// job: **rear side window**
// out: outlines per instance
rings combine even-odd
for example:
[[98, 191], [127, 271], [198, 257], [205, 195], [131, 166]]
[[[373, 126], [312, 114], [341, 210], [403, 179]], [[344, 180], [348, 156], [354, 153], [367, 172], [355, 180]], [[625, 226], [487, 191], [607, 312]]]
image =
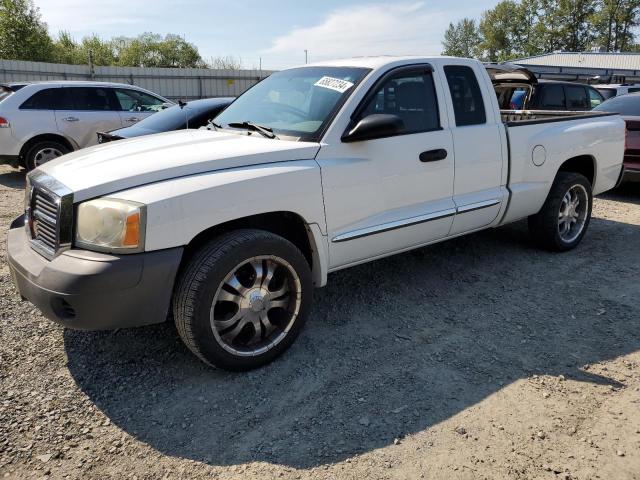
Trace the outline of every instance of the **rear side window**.
[[465, 66], [445, 66], [444, 69], [451, 94], [457, 126], [466, 126], [486, 123], [486, 116], [484, 104], [480, 88], [472, 68]]
[[424, 73], [417, 71], [397, 73], [386, 81], [379, 87], [362, 112], [360, 118], [373, 114], [394, 114], [403, 120], [405, 128], [404, 134], [435, 130], [440, 128], [438, 109], [434, 84], [431, 73]]
[[61, 97], [62, 89], [58, 88], [50, 88], [41, 90], [35, 93], [20, 106], [20, 110], [53, 110], [57, 109], [59, 105], [59, 101]]
[[548, 109], [552, 110], [565, 109], [565, 96], [563, 87], [560, 85], [546, 85], [542, 84], [545, 85], [541, 88], [542, 92], [540, 105], [539, 107], [543, 109]]
[[628, 93], [635, 93], [640, 91], [640, 88], [636, 87], [633, 87], [628, 89]]
[[63, 88], [64, 94], [60, 102], [59, 110], [95, 111], [107, 111], [116, 110], [114, 97], [110, 89], [98, 87], [72, 87], [70, 88]]
[[587, 110], [591, 108], [587, 99], [587, 93], [585, 88], [581, 86], [565, 86], [565, 92], [567, 109], [572, 110]]

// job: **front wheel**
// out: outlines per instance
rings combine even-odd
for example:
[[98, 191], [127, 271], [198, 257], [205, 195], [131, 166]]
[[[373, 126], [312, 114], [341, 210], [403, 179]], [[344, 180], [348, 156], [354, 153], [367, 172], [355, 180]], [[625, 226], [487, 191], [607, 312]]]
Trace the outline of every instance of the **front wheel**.
[[189, 349], [208, 364], [232, 371], [248, 370], [264, 365], [282, 353], [293, 343], [304, 323], [311, 305], [312, 283], [309, 264], [298, 248], [282, 237], [261, 230], [238, 230], [219, 237], [203, 247], [195, 254], [178, 279], [173, 302], [173, 312], [178, 332]]
[[55, 159], [69, 152], [69, 148], [60, 142], [56, 141], [42, 141], [35, 144], [29, 148], [25, 155], [24, 162], [27, 171], [30, 171], [42, 165], [47, 162]]
[[571, 172], [559, 172], [552, 186], [548, 196], [541, 210], [535, 215], [528, 217], [529, 229], [534, 240], [542, 247], [553, 251], [566, 251], [574, 248], [580, 243], [586, 232], [591, 218], [593, 199], [591, 185], [587, 178], [580, 174]]

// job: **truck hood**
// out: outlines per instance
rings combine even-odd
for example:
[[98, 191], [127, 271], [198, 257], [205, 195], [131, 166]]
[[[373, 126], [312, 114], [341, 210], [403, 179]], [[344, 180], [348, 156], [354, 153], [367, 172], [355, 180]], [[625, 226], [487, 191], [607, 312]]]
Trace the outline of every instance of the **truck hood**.
[[37, 169], [51, 176], [73, 191], [76, 202], [146, 184], [183, 176], [253, 165], [294, 160], [314, 159], [320, 147], [318, 143], [268, 139], [256, 134], [250, 135], [202, 130], [182, 130], [108, 143], [70, 153], [45, 164]]

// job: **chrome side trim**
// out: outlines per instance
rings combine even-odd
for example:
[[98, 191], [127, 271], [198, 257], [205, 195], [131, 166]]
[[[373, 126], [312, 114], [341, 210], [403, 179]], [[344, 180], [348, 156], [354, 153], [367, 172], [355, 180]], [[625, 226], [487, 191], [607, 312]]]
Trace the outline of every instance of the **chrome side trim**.
[[457, 213], [454, 208], [417, 216], [401, 220], [386, 223], [370, 227], [368, 227], [341, 234], [333, 237], [332, 242], [338, 243], [381, 233], [397, 229], [419, 224], [444, 218], [453, 216]]
[[499, 199], [493, 199], [457, 207], [456, 209], [456, 213], [466, 213], [480, 209], [487, 208], [499, 204], [503, 201]]

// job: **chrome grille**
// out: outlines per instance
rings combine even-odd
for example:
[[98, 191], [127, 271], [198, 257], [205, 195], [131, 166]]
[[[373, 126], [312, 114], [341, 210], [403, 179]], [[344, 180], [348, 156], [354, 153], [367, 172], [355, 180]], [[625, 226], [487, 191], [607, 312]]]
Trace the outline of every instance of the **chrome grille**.
[[36, 171], [29, 175], [28, 188], [28, 195], [26, 212], [27, 216], [27, 227], [31, 240], [32, 248], [50, 260], [61, 251], [70, 247], [72, 227], [72, 195], [68, 189], [54, 179], [40, 172]]
[[32, 194], [31, 206], [31, 222], [32, 240], [39, 242], [53, 255], [57, 249], [58, 241], [58, 225], [60, 198], [45, 192], [37, 187], [34, 187]]

